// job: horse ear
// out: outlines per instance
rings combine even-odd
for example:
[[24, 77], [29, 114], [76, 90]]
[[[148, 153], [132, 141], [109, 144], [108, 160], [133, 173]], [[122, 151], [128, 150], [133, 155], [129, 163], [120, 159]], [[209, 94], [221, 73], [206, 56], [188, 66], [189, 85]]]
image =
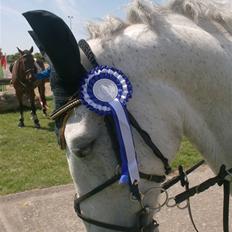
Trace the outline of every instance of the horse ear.
[[29, 51], [32, 55], [33, 52], [33, 46], [32, 46]]
[[23, 55], [23, 51], [21, 50], [17, 47], [18, 52], [22, 55]]

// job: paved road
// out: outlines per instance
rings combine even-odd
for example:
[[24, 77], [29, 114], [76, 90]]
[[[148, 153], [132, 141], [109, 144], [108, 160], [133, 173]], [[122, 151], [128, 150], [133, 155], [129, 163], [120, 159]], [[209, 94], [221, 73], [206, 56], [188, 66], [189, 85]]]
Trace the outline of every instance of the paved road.
[[[76, 232], [84, 232], [84, 230], [80, 220], [76, 216], [73, 210], [73, 198], [74, 192], [73, 185], [68, 185], [39, 190], [35, 190], [22, 193], [14, 194], [0, 197], [0, 231], [3, 232]], [[215, 187], [196, 197], [192, 201], [193, 214], [200, 232], [222, 232], [222, 189]], [[157, 217], [160, 224], [160, 232], [192, 232], [193, 230], [187, 215], [187, 210], [180, 210], [176, 208], [168, 209], [164, 207]], [[194, 185], [204, 180], [213, 175], [207, 166], [203, 166], [196, 172], [190, 176], [190, 180]], [[170, 193], [171, 196], [181, 190], [177, 185]], [[230, 214], [231, 230], [232, 232], [232, 207], [231, 205]]]

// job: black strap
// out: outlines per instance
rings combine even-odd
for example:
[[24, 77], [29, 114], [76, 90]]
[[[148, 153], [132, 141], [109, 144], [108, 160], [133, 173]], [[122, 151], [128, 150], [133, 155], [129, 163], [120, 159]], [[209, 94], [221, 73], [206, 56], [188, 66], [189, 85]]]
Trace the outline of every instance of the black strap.
[[[190, 197], [195, 196], [193, 195], [198, 194], [217, 184], [220, 186], [224, 183], [225, 178], [228, 174], [228, 172], [226, 170], [225, 165], [222, 165], [221, 167], [218, 175], [205, 181], [199, 185], [195, 186], [191, 188], [187, 191], [185, 191], [179, 194], [175, 197], [175, 200], [176, 204], [179, 204], [184, 201]], [[232, 172], [232, 169], [230, 169], [229, 172]]]
[[223, 184], [224, 191], [224, 195], [223, 212], [223, 226], [224, 232], [229, 232], [229, 210], [230, 194], [230, 182], [225, 180]]
[[[184, 187], [185, 187], [185, 191], [188, 191], [189, 189], [189, 181], [187, 175], [187, 174], [184, 170], [183, 166], [180, 165], [178, 169], [179, 170], [180, 182], [183, 188]], [[193, 216], [191, 206], [190, 198], [188, 198], [187, 201], [187, 206], [189, 217], [194, 228], [196, 232], [200, 232], [199, 231], [196, 226]]]
[[199, 231], [196, 226], [196, 224], [194, 220], [192, 212], [190, 199], [188, 199], [187, 202], [188, 213], [192, 224], [196, 232], [200, 232]]
[[146, 144], [150, 147], [155, 155], [163, 162], [165, 170], [165, 172], [167, 175], [171, 172], [171, 168], [168, 162], [168, 160], [162, 153], [159, 149], [153, 142], [150, 136], [146, 131], [141, 128], [139, 124], [131, 113], [127, 110], [129, 118], [130, 121], [132, 125], [138, 132], [143, 139]]
[[142, 172], [139, 172], [139, 174], [142, 179], [146, 179], [146, 180], [158, 183], [163, 183], [165, 181], [166, 177], [167, 176], [161, 175], [156, 175], [146, 174]]
[[[178, 183], [182, 177], [179, 175], [177, 176], [176, 176], [165, 182], [162, 186], [162, 188], [166, 190]], [[187, 174], [188, 175], [194, 171], [199, 167], [205, 163], [205, 162], [206, 161], [202, 160], [200, 161], [192, 167], [184, 172]]]
[[98, 193], [103, 190], [109, 186], [113, 184], [118, 180], [119, 180], [120, 176], [121, 175], [116, 175], [114, 176], [108, 180], [106, 181], [102, 184], [98, 186], [92, 190], [82, 196], [78, 198], [77, 197], [77, 202], [81, 203], [83, 201]]
[[224, 232], [229, 232], [229, 210], [230, 190], [230, 182], [224, 179], [231, 173], [232, 173], [232, 169], [228, 170], [226, 170], [226, 166], [222, 165], [218, 174], [218, 175], [205, 181], [199, 185], [193, 187], [188, 189], [182, 193], [178, 194], [175, 198], [176, 205], [177, 204], [179, 204], [184, 201], [189, 199], [189, 198], [206, 190], [217, 183], [219, 186], [223, 185], [224, 189], [224, 194], [223, 213], [223, 228]]
[[[78, 216], [83, 220], [96, 226], [112, 230], [128, 232], [142, 232], [140, 223], [137, 223], [136, 226], [132, 227], [127, 227], [111, 224], [100, 221], [95, 220], [88, 217], [82, 214], [80, 204], [85, 200], [89, 198], [103, 190], [109, 186], [115, 183], [120, 177], [120, 175], [115, 175], [113, 177], [97, 187], [91, 191], [80, 197], [78, 198], [75, 194], [74, 203], [74, 208]], [[137, 213], [137, 222], [141, 221], [140, 218], [141, 217], [142, 217], [144, 213], [143, 209]], [[158, 226], [158, 224], [153, 221], [154, 225]], [[147, 230], [142, 230], [145, 231]]]
[[98, 64], [96, 60], [96, 58], [89, 45], [84, 39], [81, 39], [78, 43], [79, 46], [87, 57], [90, 62], [94, 67], [98, 66]]
[[113, 176], [113, 177], [102, 184], [95, 188], [91, 191], [78, 198], [77, 197], [75, 194], [74, 203], [74, 207], [75, 211], [79, 217], [83, 220], [96, 226], [114, 230], [121, 231], [130, 231], [132, 232], [131, 228], [123, 227], [116, 225], [110, 224], [92, 219], [82, 214], [80, 204], [85, 200], [98, 193], [109, 186], [113, 184], [118, 180], [120, 176], [118, 175]]
[[[109, 116], [105, 116], [105, 118], [104, 118], [107, 130], [111, 139], [111, 143], [114, 151], [115, 151], [116, 157], [119, 164], [120, 166], [121, 164], [121, 160], [118, 154], [119, 154], [119, 145], [118, 141], [115, 137], [116, 132], [115, 130], [115, 126], [113, 122], [113, 118]], [[139, 172], [141, 178], [148, 180], [153, 182], [160, 183], [164, 182], [166, 178], [164, 175], [156, 175], [146, 174], [142, 172]]]

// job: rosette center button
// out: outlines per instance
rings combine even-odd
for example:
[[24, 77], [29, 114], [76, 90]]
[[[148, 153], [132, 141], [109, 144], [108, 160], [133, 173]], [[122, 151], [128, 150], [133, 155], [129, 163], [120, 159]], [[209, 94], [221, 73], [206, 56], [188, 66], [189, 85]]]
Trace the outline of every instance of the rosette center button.
[[116, 98], [118, 94], [118, 88], [114, 81], [113, 81], [109, 79], [100, 79], [95, 82], [93, 86], [93, 93], [96, 98], [101, 101], [106, 102], [110, 102], [116, 99]]

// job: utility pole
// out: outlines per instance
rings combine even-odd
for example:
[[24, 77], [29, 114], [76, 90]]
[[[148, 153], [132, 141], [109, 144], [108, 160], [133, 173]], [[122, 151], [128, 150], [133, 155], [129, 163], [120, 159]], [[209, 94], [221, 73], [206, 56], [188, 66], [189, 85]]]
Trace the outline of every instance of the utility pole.
[[68, 16], [69, 22], [69, 26], [72, 31], [72, 21], [74, 17], [72, 16]]

